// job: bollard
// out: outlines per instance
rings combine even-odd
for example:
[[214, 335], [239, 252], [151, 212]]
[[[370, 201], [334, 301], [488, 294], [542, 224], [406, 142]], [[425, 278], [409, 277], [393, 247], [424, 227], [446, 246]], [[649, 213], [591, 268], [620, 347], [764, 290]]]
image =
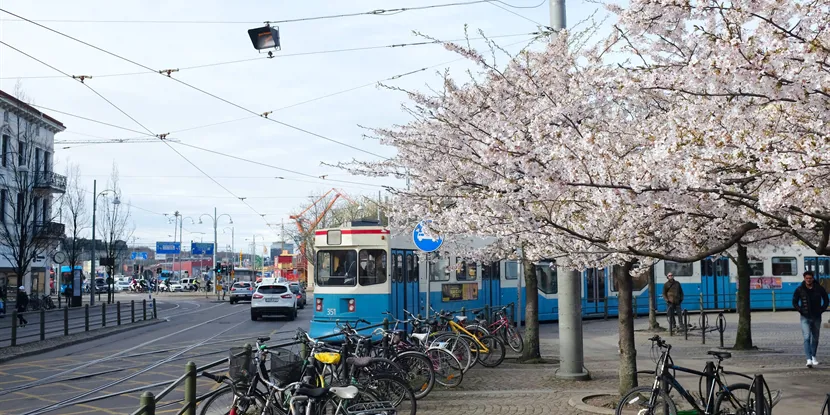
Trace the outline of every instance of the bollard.
[[685, 340], [688, 340], [688, 325], [689, 319], [688, 310], [684, 308], [681, 313], [682, 317], [682, 321]]
[[701, 313], [703, 313], [705, 308], [704, 307], [704, 296], [702, 292], [700, 295], [700, 301], [699, 299]]
[[101, 306], [101, 311], [102, 327], [106, 327], [106, 303], [102, 303]]
[[674, 308], [669, 304], [667, 304], [667, 314], [669, 322], [669, 331], [670, 336], [673, 336], [676, 322], [676, 318], [680, 317], [675, 315]]
[[11, 319], [12, 317], [11, 324], [11, 346], [16, 346], [16, 342], [18, 322], [18, 316], [17, 318], [18, 313], [16, 309], [16, 308], [12, 310]]
[[133, 300], [131, 300], [131, 323], [135, 323], [135, 301]]
[[40, 310], [40, 322], [39, 326], [40, 332], [40, 339], [41, 341], [45, 340], [45, 311], [42, 307]]
[[704, 311], [700, 316], [699, 320], [701, 332], [702, 340], [702, 344], [707, 344], [705, 343], [706, 335], [706, 329], [708, 326], [708, 317], [707, 315]]
[[144, 299], [142, 300], [143, 310], [143, 320], [147, 320], [147, 303], [146, 299]]
[[772, 294], [772, 312], [776, 312], [776, 293], [773, 289]]
[[117, 326], [120, 326], [121, 324], [121, 310], [120, 301], [116, 302], [116, 308]]
[[85, 320], [85, 332], [88, 332], [89, 330], [89, 304], [85, 304], [84, 306]]
[[153, 319], [157, 319], [157, 309], [156, 300], [154, 297], [152, 300], [152, 311]]
[[69, 309], [68, 307], [63, 309], [63, 319], [64, 335], [67, 336], [69, 335]]
[[62, 296], [59, 292], [58, 299], [58, 308], [62, 308], [62, 303], [61, 298]]
[[140, 397], [140, 410], [141, 415], [155, 415], [155, 398], [152, 392], [146, 390]]
[[186, 365], [185, 374], [184, 390], [185, 415], [196, 415], [196, 393], [197, 389], [196, 384], [196, 364], [190, 360]]
[[724, 334], [726, 327], [726, 321], [725, 317], [722, 312], [720, 312], [717, 318], [716, 325], [718, 332], [719, 330], [720, 336], [720, 347], [723, 348], [724, 346]]
[[604, 309], [604, 313], [603, 320], [607, 321], [608, 317], [608, 303], [607, 298], [604, 302], [603, 300]]

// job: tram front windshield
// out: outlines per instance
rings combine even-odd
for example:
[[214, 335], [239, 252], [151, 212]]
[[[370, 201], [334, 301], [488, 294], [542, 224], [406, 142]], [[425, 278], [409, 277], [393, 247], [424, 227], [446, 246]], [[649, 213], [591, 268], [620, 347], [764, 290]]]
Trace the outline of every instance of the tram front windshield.
[[357, 252], [353, 250], [320, 250], [317, 254], [316, 283], [319, 286], [355, 286], [357, 281]]

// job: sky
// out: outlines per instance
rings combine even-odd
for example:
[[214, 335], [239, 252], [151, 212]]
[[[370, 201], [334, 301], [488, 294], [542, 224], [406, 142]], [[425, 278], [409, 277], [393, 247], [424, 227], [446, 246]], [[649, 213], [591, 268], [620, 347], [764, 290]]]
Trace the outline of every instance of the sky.
[[[513, 53], [526, 46], [541, 24], [549, 24], [549, 3], [542, 0], [492, 1], [389, 13], [320, 19], [316, 17], [457, 3], [449, 0], [259, 1], [196, 1], [125, 0], [113, 1], [0, 0], [1, 8], [155, 70], [182, 68], [170, 75], [213, 96], [10, 15], [0, 12], [0, 40], [68, 74], [92, 76], [82, 84], [4, 45], [0, 45], [0, 89], [12, 93], [18, 81], [36, 106], [66, 125], [67, 130], [55, 136], [57, 141], [144, 138], [164, 134], [180, 143], [55, 144], [55, 171], [62, 172], [69, 163], [80, 165], [82, 182], [92, 203], [93, 180], [103, 191], [115, 163], [120, 175], [121, 201], [130, 205], [135, 231], [131, 244], [149, 246], [172, 239], [174, 224], [167, 219], [177, 210], [183, 215], [184, 242], [213, 242], [213, 220], [201, 214], [228, 214], [218, 220], [218, 246], [248, 251], [255, 234], [259, 253], [265, 245], [281, 240], [281, 227], [295, 228], [290, 216], [311, 204], [309, 197], [336, 188], [354, 200], [377, 197], [383, 185], [401, 187], [402, 181], [354, 176], [328, 165], [353, 159], [374, 160], [394, 155], [395, 150], [363, 137], [366, 127], [389, 127], [410, 121], [400, 107], [408, 102], [405, 94], [377, 87], [378, 80], [397, 87], [421, 91], [440, 85], [442, 70], [461, 77], [472, 65], [439, 45], [383, 46], [425, 41], [413, 30], [441, 40], [463, 39], [465, 26], [473, 39], [479, 30]], [[282, 46], [271, 59], [254, 49], [246, 31], [279, 20], [300, 20], [278, 24]], [[604, 12], [595, 2], [569, 1], [567, 5], [568, 26]], [[249, 61], [188, 69], [184, 68], [238, 60]], [[258, 114], [273, 110], [266, 120], [245, 110]], [[484, 47], [483, 40], [472, 40], [473, 46]]]

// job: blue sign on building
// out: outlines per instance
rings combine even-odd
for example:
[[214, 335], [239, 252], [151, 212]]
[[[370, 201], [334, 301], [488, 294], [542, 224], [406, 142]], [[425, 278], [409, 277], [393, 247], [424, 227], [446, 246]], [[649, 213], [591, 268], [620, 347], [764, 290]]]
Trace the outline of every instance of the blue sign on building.
[[156, 247], [156, 254], [181, 254], [181, 242], [157, 242]]
[[214, 243], [200, 243], [192, 242], [191, 247], [191, 254], [196, 255], [213, 255], [214, 251]]
[[131, 260], [147, 260], [148, 258], [148, 253], [146, 252], [132, 252], [131, 255]]
[[425, 222], [428, 223], [432, 220], [426, 220], [418, 223], [413, 231], [413, 241], [417, 248], [425, 252], [432, 252], [440, 248], [443, 242], [443, 238], [438, 235], [430, 234], [426, 234], [424, 227]]

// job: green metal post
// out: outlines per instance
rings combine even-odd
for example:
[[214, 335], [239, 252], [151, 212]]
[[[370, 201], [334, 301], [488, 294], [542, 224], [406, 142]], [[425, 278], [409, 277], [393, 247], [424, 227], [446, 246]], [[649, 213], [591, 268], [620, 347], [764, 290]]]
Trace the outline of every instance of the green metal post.
[[133, 300], [131, 300], [131, 323], [135, 323], [135, 301]]
[[772, 311], [775, 312], [776, 312], [776, 294], [774, 290], [772, 292]]
[[143, 410], [142, 415], [155, 415], [155, 406], [156, 402], [153, 393], [149, 391], [145, 391], [140, 397], [140, 406]]
[[117, 320], [117, 325], [120, 326], [121, 324], [121, 308], [120, 301], [118, 301], [117, 303], [116, 301]]
[[85, 332], [88, 332], [89, 330], [89, 304], [85, 304], [84, 306], [85, 320]]
[[69, 308], [67, 307], [63, 309], [63, 319], [64, 335], [67, 336], [69, 335]]
[[16, 346], [17, 335], [18, 317], [18, 313], [16, 309], [14, 309], [13, 308], [11, 317], [12, 319], [10, 323], [11, 323], [11, 346]]
[[146, 299], [144, 299], [142, 300], [143, 308], [143, 320], [147, 320], [147, 303]]
[[40, 339], [41, 341], [45, 340], [45, 311], [42, 307], [40, 310], [40, 322], [39, 326], [40, 330]]
[[101, 304], [101, 313], [102, 323], [102, 327], [106, 327], [106, 304], [107, 303], [103, 302]]
[[157, 307], [156, 300], [154, 297], [152, 300], [152, 311], [153, 319], [157, 319]]
[[186, 407], [184, 415], [196, 415], [196, 405], [197, 407], [196, 396], [197, 387], [196, 384], [196, 364], [190, 360], [186, 365], [185, 375], [186, 375], [184, 384], [185, 388], [184, 397], [184, 402]]

